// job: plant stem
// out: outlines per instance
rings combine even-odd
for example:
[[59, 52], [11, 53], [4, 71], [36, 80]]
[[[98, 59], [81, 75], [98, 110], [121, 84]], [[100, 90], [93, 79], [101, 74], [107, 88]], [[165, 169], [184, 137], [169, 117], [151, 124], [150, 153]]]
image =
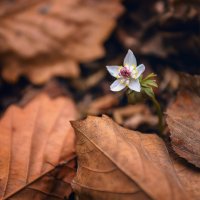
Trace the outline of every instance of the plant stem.
[[[155, 106], [159, 121], [158, 122], [158, 127], [160, 134], [161, 136], [162, 134], [164, 129], [163, 122], [163, 116], [160, 105], [156, 99], [155, 95], [152, 93], [146, 93], [149, 98], [150, 98], [154, 105]], [[132, 91], [128, 89], [126, 92], [126, 93], [128, 100], [129, 103], [135, 103], [136, 98], [137, 97], [132, 95], [136, 94]]]
[[155, 96], [152, 96], [150, 97], [152, 101], [153, 102], [156, 109], [157, 114], [159, 119], [158, 126], [160, 133], [160, 135], [162, 135], [164, 127], [163, 126], [163, 116], [160, 105], [156, 99]]

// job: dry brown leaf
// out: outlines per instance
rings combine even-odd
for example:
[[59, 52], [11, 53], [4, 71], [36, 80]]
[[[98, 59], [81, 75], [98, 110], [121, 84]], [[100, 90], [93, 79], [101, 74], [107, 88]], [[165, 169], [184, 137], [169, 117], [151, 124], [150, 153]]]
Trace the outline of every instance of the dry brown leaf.
[[179, 156], [169, 149], [169, 150], [172, 160], [173, 165], [176, 172], [182, 184], [185, 188], [187, 193], [190, 194], [190, 199], [195, 200], [199, 200], [200, 198], [200, 192], [199, 188], [200, 182], [200, 169], [195, 167], [190, 164], [185, 160], [179, 157]]
[[85, 107], [84, 111], [88, 114], [97, 115], [107, 111], [112, 108], [112, 107], [117, 105], [119, 102], [119, 95], [117, 94], [108, 94], [106, 95], [105, 95], [96, 99], [95, 99], [90, 103], [88, 107]]
[[86, 78], [82, 79], [75, 79], [72, 83], [75, 88], [80, 91], [85, 91], [90, 89], [95, 86], [101, 81], [102, 81], [103, 78], [105, 78], [105, 70], [100, 70], [98, 71]]
[[119, 95], [115, 94], [108, 94], [102, 97], [100, 97], [96, 99], [91, 103], [90, 108], [92, 110], [104, 110], [109, 108], [117, 104], [118, 104], [119, 100], [118, 101]]
[[122, 119], [125, 117], [129, 117], [134, 115], [138, 113], [144, 113], [148, 111], [149, 110], [147, 106], [144, 104], [139, 104], [135, 105], [129, 105], [124, 107], [118, 108], [114, 110], [113, 115], [114, 118], [117, 123], [122, 124], [124, 120]]
[[113, 111], [113, 115], [114, 119], [117, 123], [122, 124], [127, 127], [135, 129], [136, 128], [143, 123], [149, 123], [153, 122], [154, 123], [150, 125], [152, 125], [156, 123], [155, 120], [155, 116], [153, 116], [148, 106], [144, 104], [138, 104], [134, 105], [129, 105], [124, 107], [118, 108]]
[[180, 90], [177, 96], [175, 101], [168, 107], [167, 112], [167, 123], [170, 130], [171, 144], [175, 152], [180, 156], [184, 158], [191, 163], [200, 168], [200, 148], [199, 144], [200, 134], [200, 89], [200, 76], [196, 75], [194, 76], [187, 74], [182, 73], [180, 79], [181, 79]]
[[[107, 38], [114, 27], [116, 19], [122, 12], [122, 7], [119, 0], [104, 1], [88, 0], [84, 1], [80, 0], [54, 0], [38, 1], [34, 4], [32, 0], [29, 4], [25, 1], [18, 5], [19, 2], [12, 3], [16, 5], [16, 9], [13, 7], [7, 8], [0, 10], [3, 15], [0, 22], [0, 41], [2, 41], [0, 48], [0, 53], [9, 53], [9, 58], [14, 60], [12, 64], [4, 63], [3, 72], [4, 78], [9, 81], [16, 81], [20, 75], [26, 75], [34, 83], [42, 83], [54, 76], [62, 76], [73, 77], [78, 75], [70, 72], [73, 68], [77, 68], [78, 62], [87, 62], [100, 57], [104, 55], [103, 43]], [[12, 69], [17, 71], [15, 75], [8, 73]], [[40, 70], [44, 73], [37, 73], [38, 69], [43, 67], [47, 69]], [[46, 74], [50, 66], [55, 69], [50, 70], [49, 75]], [[58, 63], [52, 63], [51, 57], [57, 57], [53, 60]], [[28, 65], [28, 70], [23, 69]], [[13, 54], [18, 57], [17, 58], [13, 57]], [[36, 58], [37, 62], [33, 63]], [[9, 70], [5, 71], [8, 66]], [[46, 60], [43, 65], [43, 60]], [[41, 76], [39, 78], [34, 76]]]
[[33, 59], [25, 61], [16, 57], [7, 57], [7, 59], [4, 59], [4, 65], [7, 66], [3, 68], [2, 75], [4, 78], [10, 82], [16, 82], [21, 75], [25, 76], [32, 82], [38, 84], [42, 84], [47, 81], [52, 77], [56, 76], [63, 77], [77, 78], [79, 76], [80, 72], [78, 64], [72, 60], [61, 57], [56, 57], [52, 58], [48, 57], [48, 58], [44, 57], [40, 59], [39, 58], [35, 60]]
[[[58, 51], [61, 53], [80, 61], [84, 61], [102, 55], [103, 51], [101, 44], [107, 37], [110, 31], [113, 27], [115, 23], [115, 18], [121, 13], [122, 9], [118, 1], [114, 0], [108, 1], [98, 1], [92, 0], [83, 2], [80, 0], [63, 0], [57, 1], [55, 0], [39, 1], [38, 4], [31, 4], [24, 9], [21, 10], [10, 15], [5, 16], [1, 21], [0, 32], [0, 36], [5, 42], [4, 48], [9, 49], [6, 51], [13, 51], [22, 56], [23, 57], [31, 57], [43, 53], [50, 53]], [[114, 8], [115, 12], [111, 12]]]
[[180, 77], [177, 72], [176, 73], [173, 69], [167, 68], [166, 69], [164, 68], [162, 72], [163, 79], [162, 80], [159, 85], [159, 90], [162, 91], [167, 90], [165, 89], [169, 90], [172, 89], [170, 90], [175, 91], [177, 90], [180, 83]]
[[72, 182], [73, 189], [77, 192], [81, 200], [87, 199], [104, 200], [117, 200], [126, 199], [135, 200], [133, 199], [142, 200], [152, 199], [157, 200], [178, 200], [189, 199], [183, 186], [182, 186], [172, 165], [168, 152], [164, 143], [157, 135], [142, 134], [139, 132], [131, 131], [121, 127], [106, 116], [101, 117], [89, 117], [85, 120], [72, 122], [72, 126], [74, 127], [77, 137], [78, 170], [76, 176]]
[[74, 138], [75, 138], [73, 130], [69, 124], [69, 120], [75, 119], [76, 111], [74, 104], [69, 98], [63, 97], [59, 97], [51, 100], [46, 94], [40, 94], [22, 108], [18, 106], [10, 106], [0, 121], [0, 127], [1, 131], [0, 136], [0, 145], [1, 149], [0, 154], [0, 199], [40, 200], [43, 199], [63, 199], [65, 195], [67, 197], [71, 192], [70, 182], [75, 173], [73, 169], [74, 165]]
[[147, 113], [144, 115], [143, 115], [139, 113], [125, 120], [123, 124], [126, 127], [134, 130], [136, 129], [140, 126], [144, 124], [147, 125], [152, 126], [150, 127], [155, 127], [158, 123], [158, 118], [157, 116], [152, 114], [153, 113]]
[[180, 85], [183, 90], [187, 90], [186, 89], [200, 96], [200, 75], [191, 75], [186, 73], [182, 73], [180, 74], [180, 78], [181, 80]]
[[30, 4], [33, 4], [41, 0], [28, 0], [30, 1], [24, 0], [15, 0], [15, 4], [14, 2], [10, 2], [7, 0], [1, 0], [0, 3], [0, 17], [3, 17], [4, 15], [11, 14], [13, 12], [15, 12], [19, 10], [19, 9], [23, 9], [27, 6], [30, 6]]
[[198, 167], [200, 167], [200, 141], [199, 143], [200, 137], [200, 96], [191, 92], [186, 90], [184, 91], [182, 90], [177, 96], [176, 100], [167, 110], [167, 123], [169, 127], [170, 131], [171, 144], [176, 153]]

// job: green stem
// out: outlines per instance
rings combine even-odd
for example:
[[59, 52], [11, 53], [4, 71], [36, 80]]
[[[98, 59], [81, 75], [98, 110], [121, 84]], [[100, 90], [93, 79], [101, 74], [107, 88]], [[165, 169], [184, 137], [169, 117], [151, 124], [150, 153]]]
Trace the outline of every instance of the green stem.
[[160, 105], [156, 99], [155, 96], [152, 96], [150, 97], [152, 101], [153, 102], [156, 109], [157, 114], [159, 119], [158, 126], [161, 136], [162, 135], [164, 127], [163, 124], [163, 116]]
[[[162, 135], [164, 129], [163, 122], [163, 116], [160, 105], [156, 99], [155, 95], [153, 93], [149, 92], [147, 94], [147, 90], [146, 92], [147, 96], [151, 99], [154, 104], [154, 106], [155, 106], [159, 121], [158, 124], [158, 128], [160, 132], [160, 135]], [[128, 100], [129, 103], [135, 103], [136, 97], [134, 92], [128, 89], [126, 92], [126, 93]]]

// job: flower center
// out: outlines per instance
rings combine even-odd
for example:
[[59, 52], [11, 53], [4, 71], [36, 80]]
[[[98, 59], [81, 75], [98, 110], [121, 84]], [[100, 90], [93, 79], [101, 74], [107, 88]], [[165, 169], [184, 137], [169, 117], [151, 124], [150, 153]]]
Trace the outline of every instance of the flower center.
[[129, 78], [131, 75], [131, 71], [126, 67], [122, 67], [120, 70], [119, 74], [122, 76], [124, 77], [122, 78]]

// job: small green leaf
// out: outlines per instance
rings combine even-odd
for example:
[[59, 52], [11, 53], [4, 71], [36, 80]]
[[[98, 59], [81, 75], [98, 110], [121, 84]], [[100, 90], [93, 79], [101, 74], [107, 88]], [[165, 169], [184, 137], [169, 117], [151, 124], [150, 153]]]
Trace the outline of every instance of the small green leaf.
[[143, 79], [142, 81], [143, 76], [142, 74], [139, 78], [139, 82], [142, 83]]
[[142, 80], [144, 81], [152, 78], [158, 76], [156, 74], [152, 73], [148, 75]]
[[158, 87], [157, 82], [156, 84], [155, 80], [144, 80], [146, 81], [142, 81], [142, 86], [149, 87], [150, 86], [154, 87]]
[[148, 88], [143, 88], [143, 90], [149, 97], [154, 98], [155, 96], [152, 88], [150, 87], [146, 87]]

